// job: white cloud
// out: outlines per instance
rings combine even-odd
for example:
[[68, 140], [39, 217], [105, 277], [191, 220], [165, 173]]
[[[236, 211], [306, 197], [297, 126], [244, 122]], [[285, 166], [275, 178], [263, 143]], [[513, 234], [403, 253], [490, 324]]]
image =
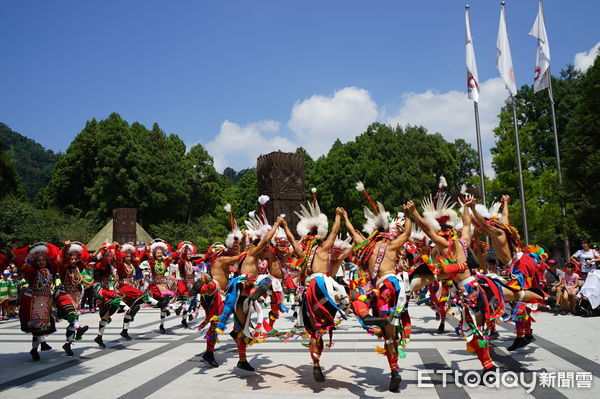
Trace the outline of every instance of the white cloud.
[[575, 69], [585, 72], [591, 66], [592, 66], [600, 48], [600, 42], [598, 42], [587, 52], [581, 52], [576, 54], [574, 58], [574, 62]]
[[308, 151], [313, 157], [317, 157], [327, 152], [336, 139], [343, 141], [351, 140], [366, 130], [367, 126], [378, 119], [378, 113], [377, 105], [372, 99], [368, 90], [355, 87], [346, 87], [336, 92], [331, 96], [316, 95], [295, 104], [292, 110], [288, 126], [295, 135], [296, 141]]
[[217, 136], [205, 146], [208, 152], [213, 156], [215, 168], [221, 173], [227, 166], [237, 170], [239, 170], [256, 165], [256, 159], [259, 155], [278, 150], [287, 151], [295, 151], [297, 145], [285, 138], [278, 135], [280, 128], [280, 122], [270, 120], [250, 123], [243, 126], [229, 121], [224, 121]]
[[[293, 151], [301, 145], [315, 158], [327, 152], [335, 140], [349, 141], [366, 130], [369, 124], [378, 120], [392, 125], [401, 124], [423, 125], [430, 133], [439, 132], [448, 140], [464, 139], [476, 148], [475, 130], [472, 101], [468, 100], [466, 92], [452, 91], [441, 93], [430, 90], [419, 93], [408, 93], [403, 96], [401, 106], [392, 110], [378, 107], [367, 90], [355, 87], [347, 87], [337, 91], [331, 96], [316, 95], [298, 102], [294, 105], [287, 125], [290, 134], [283, 132], [279, 122], [271, 120], [242, 125], [228, 121], [224, 121], [217, 136], [205, 146], [214, 159], [216, 169], [220, 171], [229, 166], [236, 170], [254, 166], [258, 156], [276, 150]], [[485, 81], [481, 84], [479, 109], [486, 174], [492, 176], [490, 148], [494, 143], [492, 130], [498, 123], [497, 116], [508, 94], [500, 77]]]
[[[476, 148], [476, 139], [473, 102], [467, 98], [466, 92], [458, 91], [451, 91], [444, 93], [438, 93], [431, 90], [419, 93], [408, 93], [403, 96], [403, 102], [399, 109], [394, 112], [389, 116], [384, 117], [385, 122], [393, 125], [400, 124], [422, 125], [431, 133], [439, 132], [448, 140], [453, 141], [458, 138], [463, 138]], [[483, 82], [480, 86], [480, 100], [479, 104], [480, 124], [486, 174], [492, 176], [490, 148], [494, 143], [493, 129], [498, 123], [498, 115], [508, 94], [501, 78], [497, 77]]]

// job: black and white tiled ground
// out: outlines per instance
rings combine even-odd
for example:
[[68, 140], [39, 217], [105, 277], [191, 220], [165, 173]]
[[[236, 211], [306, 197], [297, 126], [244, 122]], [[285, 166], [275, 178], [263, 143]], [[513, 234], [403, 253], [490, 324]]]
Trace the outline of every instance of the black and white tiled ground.
[[[122, 315], [116, 315], [106, 330], [105, 339], [108, 349], [101, 349], [92, 341], [97, 331], [98, 316], [94, 314], [81, 315], [81, 323], [91, 326], [84, 339], [74, 346], [75, 357], [67, 358], [62, 351], [65, 323], [58, 324], [58, 331], [47, 339], [53, 350], [41, 353], [42, 361], [33, 363], [29, 355], [31, 337], [21, 332], [17, 321], [0, 321], [0, 397], [5, 398], [160, 398], [303, 397], [318, 393], [320, 398], [355, 397], [376, 398], [399, 397], [486, 398], [504, 397], [583, 398], [597, 397], [600, 391], [600, 318], [585, 318], [538, 313], [534, 327], [537, 342], [516, 352], [506, 351], [514, 337], [511, 324], [500, 326], [501, 337], [495, 343], [494, 352], [497, 363], [505, 370], [525, 373], [528, 382], [532, 372], [544, 373], [572, 372], [592, 375], [592, 388], [560, 387], [558, 380], [552, 382], [553, 387], [538, 387], [529, 394], [522, 387], [500, 388], [457, 386], [449, 378], [447, 387], [443, 387], [441, 374], [430, 374], [433, 387], [418, 387], [418, 370], [479, 370], [480, 364], [476, 357], [465, 352], [465, 341], [455, 335], [450, 325], [444, 335], [433, 334], [438, 324], [432, 311], [424, 306], [412, 306], [413, 337], [406, 349], [406, 359], [400, 359], [403, 380], [400, 393], [388, 393], [389, 374], [386, 357], [375, 352], [374, 347], [383, 344], [364, 332], [352, 318], [340, 325], [334, 336], [334, 346], [323, 353], [322, 365], [326, 378], [324, 383], [313, 382], [309, 352], [298, 340], [284, 343], [272, 338], [248, 349], [249, 360], [258, 371], [252, 373], [236, 369], [237, 353], [235, 345], [228, 334], [221, 335], [215, 356], [222, 366], [215, 368], [208, 367], [200, 357], [206, 345], [197, 330], [182, 328], [178, 317], [172, 316], [167, 320], [168, 335], [158, 334], [158, 311], [144, 308], [129, 329], [134, 341], [120, 341]], [[283, 330], [293, 325], [289, 317], [278, 321], [277, 327]]]

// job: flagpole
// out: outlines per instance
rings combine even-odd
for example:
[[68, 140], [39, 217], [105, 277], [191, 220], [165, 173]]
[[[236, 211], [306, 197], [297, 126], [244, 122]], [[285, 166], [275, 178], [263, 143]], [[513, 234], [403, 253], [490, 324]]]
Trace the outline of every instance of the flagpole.
[[476, 133], [476, 137], [479, 160], [480, 183], [481, 185], [481, 193], [483, 205], [487, 207], [485, 183], [485, 178], [483, 156], [478, 105], [479, 95], [478, 77], [473, 44], [470, 27], [470, 5], [465, 5], [466, 36], [466, 53], [467, 75], [467, 85], [469, 98], [473, 100], [474, 106], [474, 112]]
[[515, 138], [517, 160], [518, 166], [520, 189], [520, 193], [522, 209], [523, 227], [524, 236], [526, 245], [529, 245], [528, 227], [524, 186], [522, 167], [520, 147], [519, 139], [517, 122], [516, 101], [515, 97], [511, 95], [513, 111], [513, 119]]
[[[559, 188], [562, 188], [562, 174], [560, 156], [559, 143], [555, 112], [555, 105], [552, 88], [552, 84], [550, 66], [550, 51], [546, 31], [543, 4], [542, 0], [539, 0], [539, 8], [537, 16], [530, 34], [538, 39], [538, 50], [536, 58], [536, 73], [541, 74], [534, 77], [534, 93], [543, 89], [544, 76], [547, 82], [548, 94], [551, 106], [552, 124], [554, 137], [557, 173], [557, 177]], [[566, 224], [566, 212], [565, 203], [561, 197], [562, 228], [564, 237], [564, 244], [565, 258], [569, 259], [570, 248]], [[548, 62], [546, 71], [542, 74], [542, 66], [545, 64], [544, 61]], [[543, 85], [535, 86], [541, 82]], [[537, 81], [541, 77], [540, 82]]]
[[[555, 105], [553, 97], [551, 77], [550, 67], [548, 67], [548, 84], [549, 82], [548, 93], [550, 102], [554, 137], [557, 169], [557, 175], [558, 179], [559, 189], [562, 188], [562, 176], [560, 156], [559, 141], [558, 137], [556, 120], [555, 111]], [[564, 202], [561, 198], [561, 209], [564, 239], [565, 258], [568, 259], [570, 255], [570, 246], [567, 232], [566, 223], [566, 210]]]
[[477, 143], [479, 158], [480, 180], [482, 195], [482, 199], [483, 205], [487, 207], [486, 198], [485, 178], [484, 173], [484, 165], [482, 149], [482, 142], [481, 138], [479, 117], [478, 102], [474, 100], [474, 109], [475, 119], [476, 135]]

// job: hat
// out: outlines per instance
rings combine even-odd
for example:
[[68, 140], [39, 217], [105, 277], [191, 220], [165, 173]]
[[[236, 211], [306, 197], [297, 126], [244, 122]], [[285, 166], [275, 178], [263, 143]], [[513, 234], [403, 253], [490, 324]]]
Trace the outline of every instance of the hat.
[[158, 238], [153, 241], [153, 242], [150, 247], [151, 253], [154, 257], [156, 250], [160, 249], [165, 253], [171, 251], [167, 242], [159, 238]]
[[196, 253], [196, 248], [194, 244], [189, 241], [183, 241], [178, 244], [178, 249], [177, 247], [178, 252], [182, 252], [188, 249], [191, 251], [192, 255], [195, 255]]
[[3, 271], [3, 275], [8, 276], [10, 276], [11, 273], [9, 272], [11, 271], [5, 270]]
[[121, 252], [126, 253], [124, 252], [129, 252], [133, 255], [135, 255], [137, 250], [137, 249], [134, 243], [132, 242], [127, 242], [121, 246]]
[[305, 237], [309, 235], [318, 235], [325, 239], [328, 232], [328, 220], [326, 215], [321, 212], [318, 202], [307, 203], [307, 206], [300, 204], [301, 212], [294, 212], [300, 219], [296, 226], [296, 230], [301, 237]]

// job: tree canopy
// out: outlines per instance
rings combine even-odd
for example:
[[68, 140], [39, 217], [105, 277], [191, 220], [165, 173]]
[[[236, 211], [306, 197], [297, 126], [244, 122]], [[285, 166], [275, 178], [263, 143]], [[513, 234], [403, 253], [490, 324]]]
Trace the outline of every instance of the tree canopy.
[[6, 156], [10, 158], [22, 182], [23, 187], [29, 199], [33, 199], [38, 191], [47, 185], [51, 177], [55, 165], [60, 155], [55, 153], [51, 150], [47, 150], [38, 143], [14, 131], [4, 123], [0, 123], [0, 150], [4, 150], [7, 154]]
[[459, 187], [476, 173], [477, 154], [473, 148], [461, 139], [452, 143], [447, 141], [438, 133], [430, 134], [422, 126], [390, 126], [374, 122], [363, 134], [344, 144], [337, 140], [328, 153], [314, 162], [305, 154], [307, 161], [307, 188], [316, 187], [320, 205], [327, 214], [332, 215], [336, 206], [342, 206], [353, 212], [354, 218], [361, 218], [364, 200], [355, 188], [357, 182], [362, 181], [372, 197], [383, 204], [389, 211], [401, 211], [402, 204], [411, 199], [418, 201], [437, 189], [440, 175], [444, 175], [451, 187]]
[[581, 78], [578, 101], [572, 101], [572, 109], [566, 130], [568, 139], [564, 141], [564, 163], [566, 171], [564, 182], [564, 192], [569, 201], [569, 229], [581, 238], [595, 237], [597, 240], [600, 236], [600, 85], [600, 57], [596, 57], [594, 64], [589, 68], [585, 76]]
[[0, 199], [1, 199], [8, 195], [24, 196], [25, 193], [22, 184], [21, 179], [15, 168], [12, 160], [7, 152], [3, 150], [0, 141], [0, 188], [1, 186], [0, 195]]
[[[549, 97], [546, 90], [534, 94], [532, 86], [525, 85], [520, 88], [516, 97], [517, 115], [523, 170], [530, 242], [559, 247], [564, 235], [565, 222], [570, 239], [586, 237], [599, 238], [598, 230], [594, 228], [598, 219], [593, 219], [597, 213], [596, 202], [584, 194], [586, 189], [598, 190], [598, 167], [595, 161], [599, 155], [598, 140], [600, 134], [593, 97], [598, 91], [598, 62], [583, 75], [571, 66], [560, 72], [560, 76], [551, 78], [557, 119], [557, 130], [562, 157], [563, 177], [563, 187], [558, 186], [556, 158]], [[513, 199], [511, 207], [511, 223], [522, 231], [522, 217], [514, 136], [512, 104], [508, 98], [499, 116], [499, 124], [494, 130], [496, 145], [491, 149], [496, 176], [490, 183], [488, 191], [493, 200], [498, 200], [502, 194], [509, 194]], [[565, 203], [567, 211], [567, 220], [563, 222], [561, 214], [561, 202]]]

